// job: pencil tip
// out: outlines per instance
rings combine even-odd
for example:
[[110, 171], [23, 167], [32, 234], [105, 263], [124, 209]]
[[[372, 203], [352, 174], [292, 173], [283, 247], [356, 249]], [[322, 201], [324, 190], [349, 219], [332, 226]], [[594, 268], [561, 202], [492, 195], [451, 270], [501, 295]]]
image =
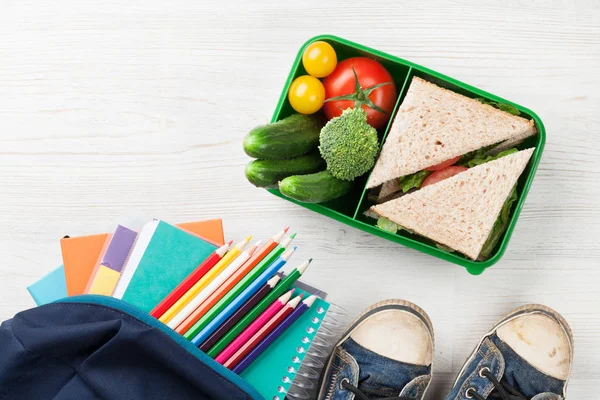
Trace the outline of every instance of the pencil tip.
[[290, 238], [293, 239], [296, 237], [297, 233], [294, 233], [290, 235]]
[[252, 235], [248, 236], [245, 240], [246, 243], [250, 242], [251, 238], [252, 240]]
[[305, 262], [300, 266], [297, 268], [299, 273], [302, 274], [304, 274], [310, 264], [312, 260], [313, 259], [309, 259], [309, 260]]
[[285, 293], [281, 296], [279, 300], [283, 303], [287, 303], [287, 302], [291, 297], [294, 291], [294, 289], [291, 290]]
[[308, 307], [311, 307], [314, 302], [316, 301], [317, 297], [316, 295], [312, 295], [303, 301]]
[[226, 244], [230, 246], [231, 246], [231, 245], [233, 242], [233, 240], [231, 240]]
[[284, 228], [283, 230], [284, 234], [285, 232], [286, 234], [289, 229], [289, 226], [288, 226]]

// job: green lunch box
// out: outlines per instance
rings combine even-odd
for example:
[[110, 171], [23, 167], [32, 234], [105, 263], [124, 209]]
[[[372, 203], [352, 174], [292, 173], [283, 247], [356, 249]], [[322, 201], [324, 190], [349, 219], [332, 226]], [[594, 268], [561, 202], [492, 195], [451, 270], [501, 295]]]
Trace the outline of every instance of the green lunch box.
[[318, 204], [301, 203], [284, 196], [276, 189], [268, 189], [271, 193], [309, 209], [364, 231], [442, 259], [465, 267], [469, 273], [477, 275], [500, 260], [504, 254], [531, 185], [545, 145], [545, 129], [539, 117], [530, 110], [514, 103], [429, 69], [405, 60], [332, 35], [322, 35], [313, 38], [306, 42], [299, 51], [287, 79], [271, 121], [275, 122], [294, 113], [287, 97], [289, 87], [294, 79], [306, 73], [301, 61], [304, 49], [311, 43], [317, 40], [327, 41], [336, 50], [338, 61], [355, 56], [363, 56], [375, 59], [382, 63], [391, 74], [398, 90], [398, 98], [391, 118], [387, 126], [379, 130], [380, 146], [382, 146], [395, 116], [396, 112], [404, 97], [413, 76], [417, 76], [443, 87], [471, 98], [482, 98], [512, 105], [520, 111], [522, 117], [533, 120], [538, 131], [537, 135], [526, 140], [521, 148], [536, 146], [529, 164], [519, 179], [517, 187], [519, 195], [518, 202], [513, 208], [512, 216], [503, 238], [490, 258], [484, 261], [474, 261], [456, 253], [449, 253], [422, 241], [417, 237], [403, 230], [395, 234], [382, 230], [375, 226], [375, 220], [367, 218], [363, 213], [373, 204], [368, 200], [366, 185], [368, 174], [356, 180], [353, 190], [346, 195], [330, 202]]

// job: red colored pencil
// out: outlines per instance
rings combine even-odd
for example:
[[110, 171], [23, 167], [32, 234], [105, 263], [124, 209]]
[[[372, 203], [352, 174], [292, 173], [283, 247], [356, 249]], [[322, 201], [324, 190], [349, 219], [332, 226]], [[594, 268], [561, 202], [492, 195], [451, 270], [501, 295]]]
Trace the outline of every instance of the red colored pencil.
[[272, 331], [283, 322], [288, 315], [290, 315], [302, 299], [300, 295], [291, 300], [274, 316], [256, 333], [223, 364], [226, 368], [231, 369], [233, 368], [253, 349]]
[[201, 304], [182, 322], [174, 330], [181, 335], [183, 335], [214, 306], [233, 288], [277, 246], [289, 228], [285, 228], [271, 238], [260, 248], [256, 250], [250, 259], [249, 259], [214, 292]]
[[210, 271], [225, 254], [233, 242], [231, 241], [216, 250], [207, 258], [184, 280], [151, 311], [149, 314], [158, 319], [184, 294], [209, 271]]

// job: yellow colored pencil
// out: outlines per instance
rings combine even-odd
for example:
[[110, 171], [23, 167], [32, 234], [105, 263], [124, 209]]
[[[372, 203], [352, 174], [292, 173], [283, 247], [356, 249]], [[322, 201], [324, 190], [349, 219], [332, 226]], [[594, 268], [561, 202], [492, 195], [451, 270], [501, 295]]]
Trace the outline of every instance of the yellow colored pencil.
[[159, 318], [160, 321], [166, 324], [192, 299], [213, 280], [242, 252], [251, 239], [251, 235], [244, 240], [232, 247], [216, 265], [195, 284], [176, 302]]

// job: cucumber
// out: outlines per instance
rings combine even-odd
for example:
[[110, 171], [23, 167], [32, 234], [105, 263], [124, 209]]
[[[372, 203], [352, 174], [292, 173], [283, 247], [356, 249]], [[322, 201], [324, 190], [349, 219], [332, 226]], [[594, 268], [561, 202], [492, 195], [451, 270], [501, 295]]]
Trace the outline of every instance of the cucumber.
[[301, 175], [291, 176], [284, 179], [279, 183], [279, 191], [286, 196], [301, 202], [312, 203], [320, 203], [332, 200], [342, 196], [349, 192], [352, 187], [353, 182], [341, 180], [334, 177], [327, 171], [323, 171], [317, 173], [306, 175]]
[[324, 125], [323, 119], [317, 115], [311, 115], [293, 114], [293, 115], [271, 124], [259, 126], [250, 131], [244, 140], [244, 150], [250, 157], [261, 159], [286, 159], [296, 157], [305, 154], [318, 147], [320, 130]]
[[276, 188], [279, 181], [289, 176], [313, 173], [325, 169], [325, 162], [316, 151], [311, 153], [290, 159], [282, 160], [255, 160], [248, 163], [245, 169], [246, 178], [253, 184], [258, 187], [271, 188]]

